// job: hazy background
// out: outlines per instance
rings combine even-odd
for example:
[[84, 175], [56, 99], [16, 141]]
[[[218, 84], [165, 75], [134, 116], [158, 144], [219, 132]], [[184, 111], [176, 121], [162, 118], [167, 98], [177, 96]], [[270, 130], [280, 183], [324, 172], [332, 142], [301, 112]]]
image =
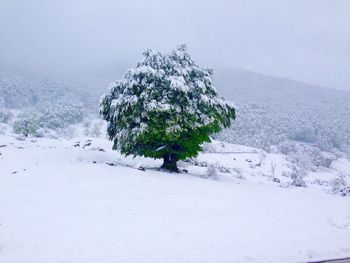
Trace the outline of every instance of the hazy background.
[[350, 1], [346, 0], [246, 0], [242, 1], [224, 0], [207, 1], [203, 0], [188, 1], [182, 0], [171, 1], [157, 0], [128, 1], [96, 0], [0, 0], [0, 63], [9, 63], [36, 74], [77, 82], [88, 82], [105, 70], [121, 67], [133, 66], [140, 57], [143, 50], [150, 48], [167, 51], [182, 43], [187, 43], [190, 52], [202, 65], [218, 69], [231, 68], [242, 68], [270, 75], [279, 76], [342, 89], [350, 90]]

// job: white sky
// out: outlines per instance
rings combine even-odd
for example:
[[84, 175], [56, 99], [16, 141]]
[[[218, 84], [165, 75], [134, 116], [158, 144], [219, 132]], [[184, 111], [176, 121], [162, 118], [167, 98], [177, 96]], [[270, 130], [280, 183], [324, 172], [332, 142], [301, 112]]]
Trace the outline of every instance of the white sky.
[[40, 73], [68, 77], [81, 76], [88, 72], [118, 64], [135, 64], [140, 58], [143, 50], [150, 48], [167, 51], [182, 43], [187, 43], [190, 52], [203, 67], [222, 68], [243, 68], [257, 72], [299, 80], [342, 89], [350, 90], [350, 0], [212, 0], [138, 0], [0, 0], [0, 64], [9, 63]]

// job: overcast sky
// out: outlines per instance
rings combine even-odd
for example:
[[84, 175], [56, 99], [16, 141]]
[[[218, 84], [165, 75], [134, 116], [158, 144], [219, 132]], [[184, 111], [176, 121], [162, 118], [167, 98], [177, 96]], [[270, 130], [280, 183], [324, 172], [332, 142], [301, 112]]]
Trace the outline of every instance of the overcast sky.
[[217, 0], [213, 1], [201, 0], [138, 0], [0, 0], [0, 63], [10, 63], [37, 72], [71, 78], [120, 64], [134, 65], [140, 58], [142, 51], [149, 48], [167, 51], [182, 43], [186, 43], [192, 56], [204, 67], [221, 68], [242, 68], [262, 73], [344, 89], [350, 90], [350, 0]]

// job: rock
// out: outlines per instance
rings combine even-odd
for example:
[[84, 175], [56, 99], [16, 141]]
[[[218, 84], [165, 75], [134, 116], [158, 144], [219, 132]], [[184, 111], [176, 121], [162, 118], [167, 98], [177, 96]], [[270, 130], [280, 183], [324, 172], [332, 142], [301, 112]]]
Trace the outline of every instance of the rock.
[[104, 163], [110, 166], [116, 166], [116, 164], [110, 162], [106, 162]]
[[185, 173], [188, 173], [188, 170], [186, 169], [181, 170]]
[[344, 197], [346, 196], [350, 196], [350, 186], [348, 187], [344, 187], [344, 188], [340, 190], [340, 195]]
[[145, 171], [146, 170], [143, 166], [139, 166], [137, 169], [141, 171]]
[[7, 147], [7, 145], [3, 144], [4, 145], [0, 145], [0, 148]]
[[280, 183], [280, 179], [276, 178], [273, 178], [273, 181], [277, 183]]

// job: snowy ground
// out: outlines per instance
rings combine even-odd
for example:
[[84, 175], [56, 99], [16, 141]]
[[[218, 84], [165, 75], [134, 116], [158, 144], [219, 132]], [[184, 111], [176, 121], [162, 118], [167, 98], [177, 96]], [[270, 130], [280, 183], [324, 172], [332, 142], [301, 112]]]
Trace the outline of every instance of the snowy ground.
[[[207, 168], [181, 163], [190, 173], [172, 174], [157, 171], [160, 161], [126, 158], [111, 150], [111, 143], [106, 140], [86, 137], [67, 140], [37, 138], [20, 141], [11, 135], [0, 135], [0, 236], [0, 262], [8, 263], [89, 262], [284, 262], [300, 262], [328, 258], [337, 258], [350, 255], [350, 198], [326, 193], [325, 187], [309, 182], [307, 188], [282, 187], [269, 176], [270, 162], [277, 162], [276, 173], [282, 184], [291, 180], [280, 175], [289, 165], [283, 156], [265, 153], [253, 148], [228, 144], [219, 152], [199, 155], [198, 161], [215, 162], [236, 169], [237, 173], [243, 175], [245, 180], [233, 174], [219, 174], [218, 180], [202, 179]], [[336, 163], [342, 169], [350, 169], [347, 161]], [[333, 173], [326, 171], [322, 174], [312, 175], [323, 179]], [[146, 167], [146, 171], [135, 169], [140, 166]], [[262, 166], [255, 167], [261, 160], [264, 155]], [[90, 138], [92, 144], [84, 147]], [[79, 141], [79, 147], [73, 147]], [[115, 164], [110, 166], [106, 162]]]

